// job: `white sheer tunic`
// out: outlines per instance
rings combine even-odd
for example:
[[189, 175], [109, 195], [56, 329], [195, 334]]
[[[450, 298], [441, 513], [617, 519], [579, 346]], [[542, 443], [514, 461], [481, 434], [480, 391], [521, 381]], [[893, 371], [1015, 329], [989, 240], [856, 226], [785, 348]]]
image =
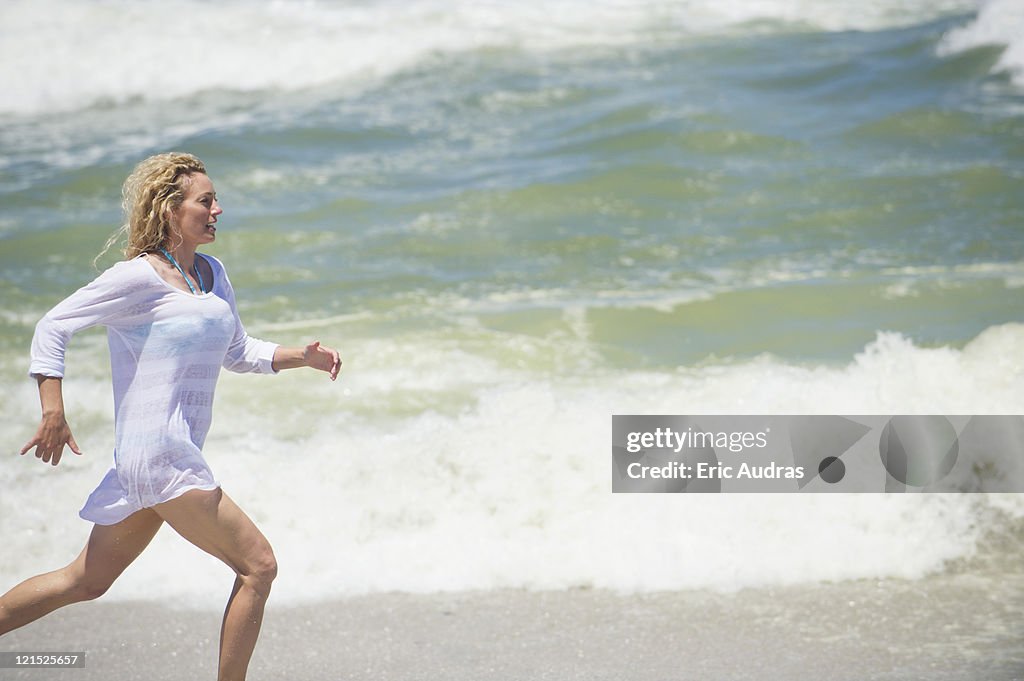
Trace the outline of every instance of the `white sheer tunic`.
[[117, 264], [50, 310], [37, 324], [31, 347], [30, 374], [63, 377], [66, 345], [74, 333], [97, 324], [107, 328], [113, 383], [115, 419], [114, 464], [79, 512], [82, 518], [103, 525], [115, 524], [137, 511], [174, 498], [191, 489], [213, 490], [219, 486], [201, 451], [211, 423], [214, 390], [221, 366], [236, 372], [273, 373], [272, 362], [276, 344], [248, 337], [240, 321], [231, 284], [219, 259], [196, 254], [211, 263], [213, 284], [211, 292], [199, 295], [177, 289], [164, 280], [143, 256]]

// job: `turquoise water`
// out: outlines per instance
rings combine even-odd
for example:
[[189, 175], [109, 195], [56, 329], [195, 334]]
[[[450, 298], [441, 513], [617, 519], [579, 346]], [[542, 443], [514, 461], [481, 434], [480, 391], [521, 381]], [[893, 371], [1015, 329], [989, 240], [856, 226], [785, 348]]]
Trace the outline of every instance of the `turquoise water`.
[[[890, 576], [917, 579], [974, 554], [987, 527], [1008, 538], [988, 541], [996, 572], [1015, 569], [1020, 535], [1020, 501], [977, 498], [685, 501], [610, 497], [609, 420], [613, 413], [1024, 413], [1024, 62], [1020, 14], [1014, 2], [759, 2], [518, 3], [166, 2], [6, 2], [0, 16], [0, 282], [4, 439], [12, 450], [28, 439], [38, 416], [34, 386], [24, 377], [33, 324], [50, 306], [97, 274], [91, 262], [118, 223], [119, 185], [135, 163], [153, 152], [183, 149], [204, 158], [225, 210], [211, 252], [226, 262], [250, 333], [293, 345], [316, 339], [341, 348], [346, 367], [338, 385], [299, 371], [272, 380], [224, 376], [207, 453], [213, 468], [293, 563], [282, 576], [284, 598], [350, 591], [592, 586], [631, 590], [715, 588]], [[65, 387], [72, 425], [88, 456], [45, 470], [19, 458], [1, 465], [0, 529], [8, 543], [3, 574], [40, 569], [78, 540], [71, 519], [110, 461], [110, 390], [102, 331], [74, 339]], [[122, 593], [147, 596], [146, 581], [189, 559], [168, 544]], [[696, 545], [706, 560], [688, 561]]]

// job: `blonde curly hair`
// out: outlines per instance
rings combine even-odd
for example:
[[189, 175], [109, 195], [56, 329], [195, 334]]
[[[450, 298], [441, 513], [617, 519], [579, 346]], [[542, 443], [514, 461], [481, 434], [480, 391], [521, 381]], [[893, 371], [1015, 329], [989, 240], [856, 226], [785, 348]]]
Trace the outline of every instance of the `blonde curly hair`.
[[131, 259], [143, 253], [153, 252], [171, 246], [171, 213], [182, 204], [192, 175], [197, 173], [206, 174], [206, 168], [202, 161], [193, 155], [180, 152], [171, 152], [151, 156], [140, 162], [124, 182], [122, 190], [122, 204], [124, 223], [108, 240], [103, 250], [97, 257], [96, 262], [123, 237], [127, 237], [126, 243], [122, 249], [125, 259]]

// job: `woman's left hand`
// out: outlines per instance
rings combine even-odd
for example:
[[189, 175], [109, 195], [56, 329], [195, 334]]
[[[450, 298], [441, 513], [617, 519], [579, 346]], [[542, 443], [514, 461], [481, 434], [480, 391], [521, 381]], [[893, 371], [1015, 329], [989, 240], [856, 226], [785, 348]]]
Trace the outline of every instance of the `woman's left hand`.
[[319, 341], [315, 341], [305, 347], [303, 353], [303, 360], [308, 367], [328, 372], [332, 381], [336, 379], [341, 368], [342, 363], [338, 352], [331, 348], [320, 345]]

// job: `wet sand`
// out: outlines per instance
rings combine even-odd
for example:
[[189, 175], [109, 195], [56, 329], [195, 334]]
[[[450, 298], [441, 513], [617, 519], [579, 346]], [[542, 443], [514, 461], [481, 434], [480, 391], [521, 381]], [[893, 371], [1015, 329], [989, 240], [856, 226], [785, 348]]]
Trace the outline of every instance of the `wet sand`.
[[[592, 590], [549, 592], [504, 591], [425, 595], [381, 594], [299, 606], [269, 605], [249, 678], [253, 681], [276, 679], [292, 681], [350, 679], [442, 680], [628, 680], [632, 681], [776, 679], [1009, 681], [1024, 679], [1024, 583], [1020, 578], [994, 585], [989, 579], [963, 574], [916, 581], [889, 580], [740, 591], [734, 594], [680, 592], [627, 596]], [[86, 651], [86, 668], [70, 670], [2, 669], [0, 679], [128, 681], [135, 680], [214, 679], [220, 612], [177, 611], [151, 603], [99, 602], [74, 605], [0, 639], [0, 651]]]

